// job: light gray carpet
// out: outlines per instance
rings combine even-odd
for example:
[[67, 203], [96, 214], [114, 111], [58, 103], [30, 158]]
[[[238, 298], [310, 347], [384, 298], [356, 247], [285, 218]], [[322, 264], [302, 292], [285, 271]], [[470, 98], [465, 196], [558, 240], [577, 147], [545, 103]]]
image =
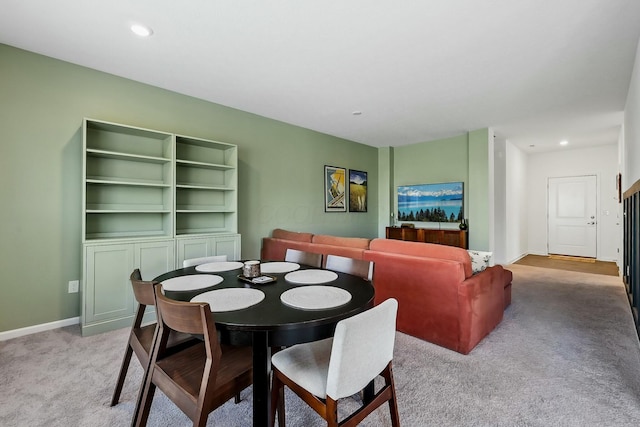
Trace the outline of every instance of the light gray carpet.
[[[511, 265], [514, 274], [513, 303], [507, 310], [503, 322], [468, 355], [464, 356], [403, 334], [397, 334], [394, 368], [401, 422], [406, 426], [640, 426], [640, 348], [623, 286], [619, 278], [517, 265]], [[109, 403], [128, 333], [125, 329], [81, 339], [78, 326], [23, 337], [0, 343], [0, 426], [129, 426], [141, 374], [140, 364], [133, 360], [120, 404], [111, 408]], [[251, 392], [246, 390], [239, 405], [229, 402], [210, 416], [208, 426], [251, 426]], [[190, 421], [158, 391], [151, 410], [149, 426], [188, 426]], [[287, 399], [288, 426], [321, 426], [321, 419], [289, 393]], [[362, 426], [387, 426], [391, 424], [384, 407], [371, 415]], [[341, 413], [357, 404], [355, 397], [340, 402]]]

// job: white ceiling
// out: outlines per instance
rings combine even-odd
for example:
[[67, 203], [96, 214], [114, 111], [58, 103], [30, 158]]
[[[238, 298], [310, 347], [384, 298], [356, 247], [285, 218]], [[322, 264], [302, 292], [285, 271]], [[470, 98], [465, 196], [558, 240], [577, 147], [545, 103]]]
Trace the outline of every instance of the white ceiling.
[[[556, 148], [559, 140], [568, 139], [571, 147], [617, 143], [640, 30], [640, 0], [167, 0], [0, 0], [0, 42], [27, 50], [235, 108], [373, 146], [397, 146], [457, 135], [472, 130], [491, 126], [497, 134], [529, 152]], [[154, 36], [142, 40], [128, 31], [131, 22], [142, 22], [153, 28]]]

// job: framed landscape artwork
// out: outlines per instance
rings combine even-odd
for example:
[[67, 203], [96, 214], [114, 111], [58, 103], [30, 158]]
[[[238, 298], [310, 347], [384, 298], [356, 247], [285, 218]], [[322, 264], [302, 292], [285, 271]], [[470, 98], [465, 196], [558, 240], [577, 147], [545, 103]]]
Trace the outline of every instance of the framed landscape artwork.
[[349, 169], [349, 212], [367, 212], [367, 172]]
[[344, 168], [324, 165], [324, 181], [325, 203], [325, 212], [346, 212], [346, 197], [345, 193], [346, 187], [346, 169]]

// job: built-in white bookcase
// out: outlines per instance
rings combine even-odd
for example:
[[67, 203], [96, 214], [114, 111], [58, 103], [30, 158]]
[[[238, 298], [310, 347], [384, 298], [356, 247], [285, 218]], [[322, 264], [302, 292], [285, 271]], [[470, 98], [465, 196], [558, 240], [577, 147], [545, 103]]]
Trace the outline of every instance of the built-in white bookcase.
[[83, 241], [82, 330], [85, 335], [130, 325], [137, 305], [132, 293], [129, 277], [134, 268], [140, 268], [144, 280], [150, 280], [165, 272], [181, 266], [184, 258], [224, 254], [230, 259], [240, 259], [240, 237], [237, 232], [237, 146], [230, 144], [86, 118], [83, 123], [83, 159], [82, 236]]
[[237, 229], [237, 147], [230, 144], [208, 141], [176, 135], [176, 236], [218, 233], [235, 233]]
[[85, 175], [84, 222], [83, 236], [85, 242], [118, 239], [172, 237], [173, 231], [173, 136], [169, 134], [101, 122], [85, 120]]

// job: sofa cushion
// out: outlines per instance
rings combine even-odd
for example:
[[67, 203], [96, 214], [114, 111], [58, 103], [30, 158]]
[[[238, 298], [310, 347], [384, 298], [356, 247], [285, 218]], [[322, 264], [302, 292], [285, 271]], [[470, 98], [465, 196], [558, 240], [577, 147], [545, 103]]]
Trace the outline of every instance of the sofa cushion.
[[468, 252], [464, 249], [456, 247], [437, 244], [405, 241], [390, 239], [381, 239], [374, 239], [370, 242], [369, 249], [374, 251], [389, 252], [406, 255], [422, 257], [427, 257], [446, 260], [454, 260], [462, 263], [464, 268], [465, 277], [472, 276], [471, 260]]
[[312, 243], [328, 245], [336, 246], [349, 247], [360, 249], [369, 249], [370, 239], [365, 238], [349, 237], [342, 237], [327, 235], [313, 235], [312, 239]]
[[492, 252], [479, 251], [473, 250], [468, 250], [471, 259], [472, 269], [473, 274], [476, 274], [484, 270], [491, 265]]
[[313, 233], [306, 233], [289, 231], [282, 229], [274, 229], [272, 233], [272, 237], [279, 239], [310, 243], [312, 241]]
[[278, 261], [284, 261], [286, 253], [286, 250], [290, 248], [308, 252], [314, 252], [311, 250], [314, 245], [308, 242], [303, 242], [266, 237], [262, 239], [261, 258], [263, 260]]
[[359, 260], [363, 259], [366, 249], [363, 249], [347, 246], [329, 245], [314, 243], [310, 243], [308, 251], [310, 252], [323, 254], [323, 267], [326, 263], [326, 259], [328, 255], [335, 255]]

